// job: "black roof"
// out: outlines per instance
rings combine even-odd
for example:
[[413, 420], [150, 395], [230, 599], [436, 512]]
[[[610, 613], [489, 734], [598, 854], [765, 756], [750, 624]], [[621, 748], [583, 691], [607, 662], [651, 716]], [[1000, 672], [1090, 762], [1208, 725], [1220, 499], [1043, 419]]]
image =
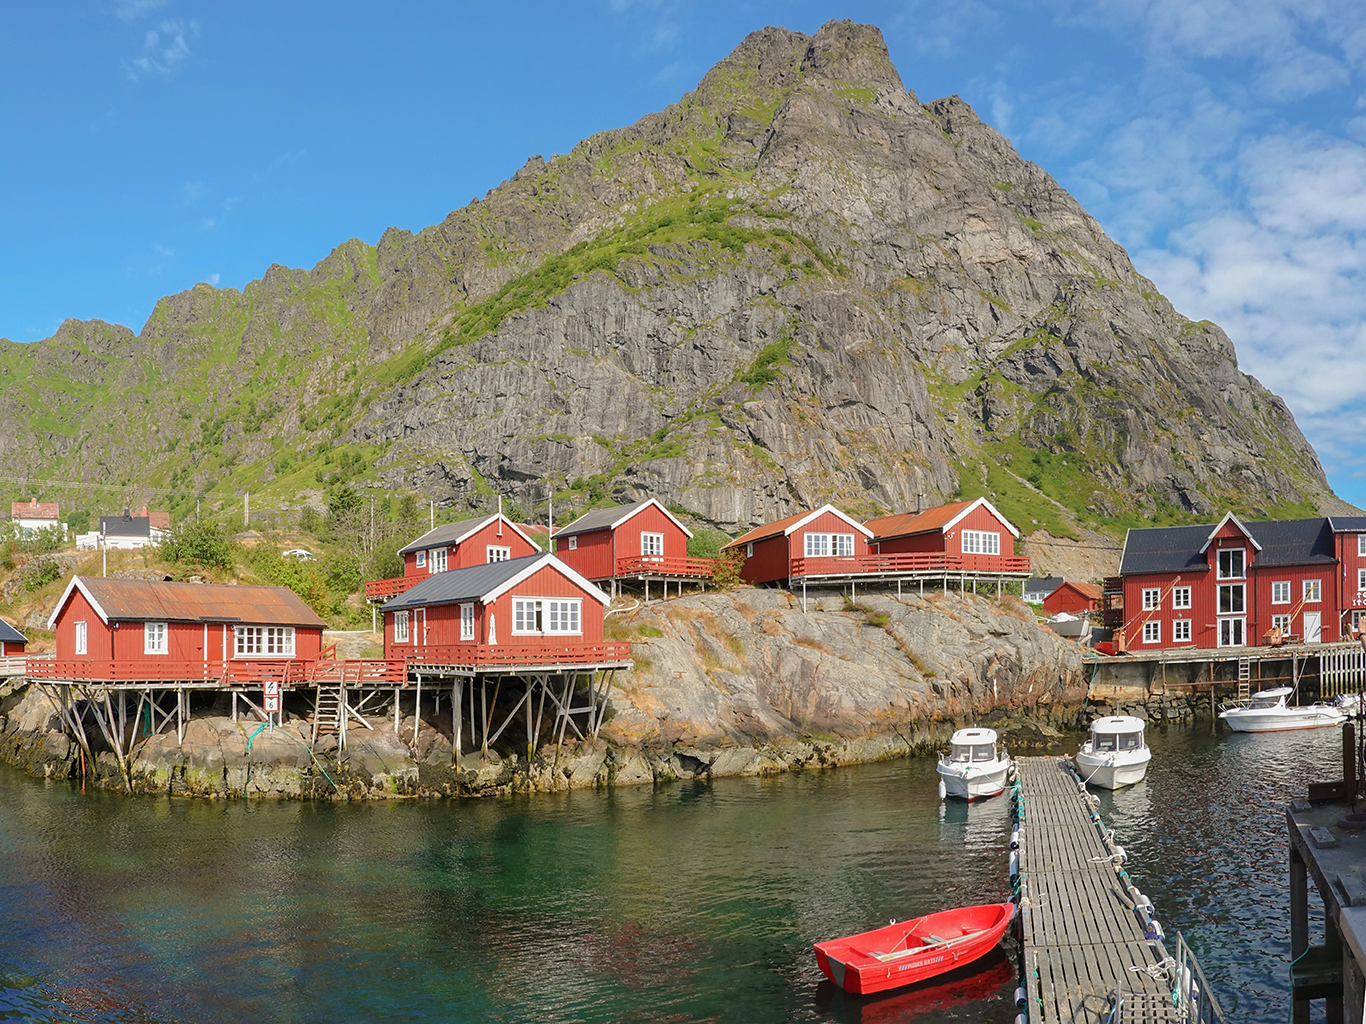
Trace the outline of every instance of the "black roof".
[[1030, 578], [1024, 585], [1024, 592], [1029, 593], [1041, 592], [1048, 594], [1055, 590], [1065, 582], [1064, 577], [1051, 577]]
[[1366, 517], [1360, 516], [1350, 517], [1334, 516], [1329, 518], [1329, 522], [1334, 532], [1343, 532], [1366, 531]]
[[16, 629], [0, 617], [0, 642], [11, 643], [27, 643], [27, 639]]
[[496, 517], [496, 513], [437, 526], [399, 550], [398, 554], [401, 556], [412, 551], [451, 544], [488, 521]]
[[544, 553], [532, 555], [437, 573], [430, 576], [404, 593], [385, 603], [381, 610], [387, 611], [476, 600], [514, 577], [538, 560], [548, 561], [554, 556]]
[[[1127, 535], [1120, 568], [1121, 575], [1175, 572], [1203, 572], [1209, 569], [1206, 555], [1202, 551], [1217, 523], [1192, 526], [1130, 529]], [[1262, 549], [1255, 556], [1256, 564], [1266, 567], [1336, 563], [1331, 526], [1328, 518], [1321, 518], [1252, 522], [1243, 524]]]
[[652, 500], [648, 498], [631, 504], [615, 505], [590, 511], [554, 533], [556, 538], [566, 537], [607, 528], [637, 511]]
[[100, 516], [100, 533], [105, 535], [135, 537], [150, 537], [150, 517], [135, 517], [123, 515]]

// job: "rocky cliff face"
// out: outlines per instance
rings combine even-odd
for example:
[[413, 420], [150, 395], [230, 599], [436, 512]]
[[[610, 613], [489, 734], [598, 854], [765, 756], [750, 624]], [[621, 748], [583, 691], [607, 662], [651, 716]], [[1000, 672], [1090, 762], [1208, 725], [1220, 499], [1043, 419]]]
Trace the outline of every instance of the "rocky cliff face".
[[1040, 525], [1056, 532], [1235, 510], [1272, 514], [1333, 506], [1319, 463], [1282, 401], [1238, 369], [1232, 343], [1217, 326], [1182, 318], [1074, 199], [954, 96], [924, 105], [904, 87], [875, 28], [831, 22], [812, 37], [772, 28], [753, 33], [677, 104], [545, 161], [537, 157], [488, 195], [416, 235], [391, 229], [373, 246], [347, 242], [310, 272], [274, 267], [242, 292], [205, 286], [163, 300], [138, 336], [110, 325], [66, 323], [54, 338], [29, 347], [0, 342], [0, 455], [7, 472], [171, 487], [187, 502], [243, 489], [289, 494], [323, 480], [353, 479], [416, 489], [448, 505], [484, 504], [495, 489], [531, 508], [651, 494], [705, 521], [734, 530], [828, 499], [865, 514], [985, 493], [1029, 531]]

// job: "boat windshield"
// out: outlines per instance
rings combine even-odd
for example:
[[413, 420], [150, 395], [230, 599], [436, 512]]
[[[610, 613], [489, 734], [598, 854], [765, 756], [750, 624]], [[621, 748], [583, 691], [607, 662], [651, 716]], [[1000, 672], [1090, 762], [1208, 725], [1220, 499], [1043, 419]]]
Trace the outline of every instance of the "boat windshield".
[[1255, 698], [1250, 701], [1247, 707], [1252, 710], [1270, 709], [1278, 706], [1283, 702], [1279, 696], [1274, 698]]
[[986, 762], [995, 760], [995, 750], [993, 744], [954, 744], [950, 760], [959, 761]]
[[1133, 732], [1131, 733], [1121, 733], [1118, 737], [1120, 751], [1138, 750], [1143, 746], [1142, 741], [1143, 737], [1141, 732]]
[[1117, 750], [1117, 734], [1111, 733], [1100, 733], [1098, 732], [1094, 734], [1094, 742], [1093, 746], [1096, 751], [1103, 751], [1108, 752]]

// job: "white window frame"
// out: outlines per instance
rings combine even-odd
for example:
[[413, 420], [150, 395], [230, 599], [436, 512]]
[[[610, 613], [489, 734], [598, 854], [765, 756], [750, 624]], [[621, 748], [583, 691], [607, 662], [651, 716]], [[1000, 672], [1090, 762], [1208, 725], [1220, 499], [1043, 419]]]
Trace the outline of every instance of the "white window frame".
[[[1366, 569], [1358, 569], [1358, 585], [1357, 587], [1358, 593], [1366, 591]], [[1365, 534], [1361, 536], [1366, 536]]]
[[[1227, 616], [1245, 616], [1247, 609], [1247, 585], [1243, 583], [1226, 583], [1216, 586], [1216, 614]], [[1226, 587], [1229, 591], [1231, 599], [1235, 590], [1241, 595], [1241, 608], [1230, 608], [1226, 610], [1222, 607], [1222, 592]]]
[[640, 536], [641, 546], [641, 556], [646, 557], [662, 557], [664, 553], [664, 534], [660, 532], [642, 532]]
[[1188, 586], [1174, 588], [1172, 592], [1172, 605], [1173, 609], [1184, 610], [1189, 610], [1192, 606], [1192, 588]]
[[960, 543], [962, 554], [1000, 555], [1000, 532], [995, 532], [964, 529], [961, 533]]
[[1175, 619], [1172, 624], [1172, 639], [1173, 643], [1188, 643], [1192, 642], [1192, 620], [1188, 619]]
[[410, 639], [410, 612], [406, 611], [398, 611], [394, 613], [394, 643], [408, 643]]
[[427, 564], [427, 553], [425, 549], [416, 551], [415, 556], [415, 568], [425, 568]]
[[577, 536], [572, 536], [568, 538], [568, 550], [577, 550]]
[[548, 598], [514, 597], [512, 601], [513, 613], [512, 636], [538, 635], [551, 636], [582, 635], [582, 598]]
[[167, 622], [150, 622], [144, 622], [144, 654], [151, 655], [155, 654], [166, 655], [168, 650]]
[[1272, 628], [1279, 628], [1283, 634], [1289, 634], [1291, 631], [1291, 616], [1288, 614], [1279, 614], [1271, 616]]
[[429, 573], [434, 574], [447, 571], [448, 561], [447, 557], [448, 553], [446, 548], [444, 547], [431, 549], [428, 563]]
[[503, 561], [510, 560], [511, 556], [510, 551], [510, 546], [488, 545], [486, 549], [487, 564]]
[[[1220, 580], [1239, 580], [1247, 578], [1247, 561], [1245, 548], [1222, 548], [1217, 550], [1216, 561], [1216, 578]], [[1241, 560], [1241, 573], [1237, 575], [1225, 575], [1223, 566], [1225, 554], [1230, 556], [1230, 571], [1232, 567], [1232, 556], [1236, 552]]]
[[[1239, 647], [1247, 645], [1246, 617], [1241, 615], [1232, 615], [1217, 619], [1216, 631], [1216, 647]], [[1239, 642], [1224, 643], [1224, 633], [1226, 629], [1232, 632], [1235, 622], [1242, 637]]]
[[88, 626], [86, 621], [82, 620], [74, 623], [74, 632], [75, 654], [80, 655], [84, 655], [88, 654]]
[[1318, 579], [1302, 581], [1302, 587], [1304, 602], [1306, 604], [1317, 604], [1322, 602], [1322, 581]]
[[1283, 581], [1273, 581], [1272, 585], [1271, 604], [1290, 604], [1290, 580]]
[[753, 543], [746, 544], [746, 558], [751, 558], [753, 555]]
[[462, 642], [474, 641], [476, 637], [475, 626], [474, 603], [460, 603], [460, 637]]
[[1366, 610], [1352, 610], [1350, 622], [1353, 632], [1360, 632], [1363, 618], [1366, 618]]
[[1157, 609], [1161, 608], [1161, 588], [1143, 588], [1142, 593], [1142, 609], [1145, 611]]
[[1357, 533], [1358, 541], [1358, 556], [1366, 557], [1366, 533]]
[[293, 658], [295, 653], [295, 628], [291, 626], [234, 625], [234, 638], [233, 642], [234, 658]]
[[831, 534], [809, 532], [804, 535], [804, 556], [808, 558], [819, 557], [830, 557], [831, 549]]
[[1148, 644], [1152, 643], [1161, 644], [1161, 624], [1160, 620], [1149, 620], [1144, 623], [1143, 632], [1143, 643]]

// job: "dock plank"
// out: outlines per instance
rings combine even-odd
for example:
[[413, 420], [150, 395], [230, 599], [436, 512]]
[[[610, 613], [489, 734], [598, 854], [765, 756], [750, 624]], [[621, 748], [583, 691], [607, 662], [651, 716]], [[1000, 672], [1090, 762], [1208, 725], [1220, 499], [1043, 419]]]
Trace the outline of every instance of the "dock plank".
[[1147, 939], [1132, 900], [1107, 847], [1094, 813], [1069, 766], [1052, 757], [1017, 757], [1019, 784], [1016, 807], [1020, 841], [1019, 864], [1028, 1020], [1033, 1024], [1101, 1024], [1109, 1019], [1116, 995], [1144, 1005], [1144, 1019], [1157, 1023], [1180, 1020], [1161, 966], [1168, 957], [1161, 942]]

